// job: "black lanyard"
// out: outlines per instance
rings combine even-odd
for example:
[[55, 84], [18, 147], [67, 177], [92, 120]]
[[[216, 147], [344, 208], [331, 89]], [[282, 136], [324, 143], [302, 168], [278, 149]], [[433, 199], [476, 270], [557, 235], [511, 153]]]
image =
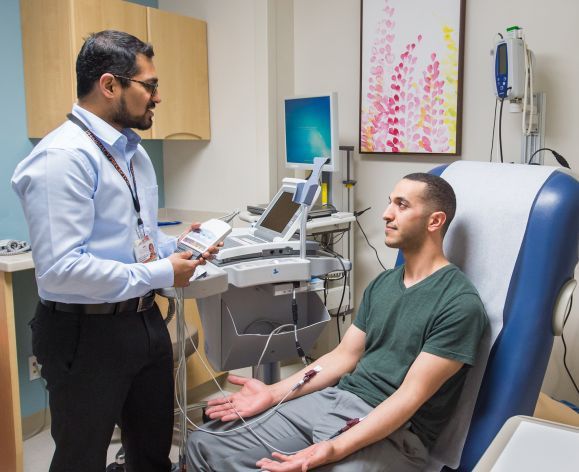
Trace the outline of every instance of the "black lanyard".
[[134, 192], [127, 177], [114, 158], [104, 146], [101, 142], [84, 123], [71, 113], [67, 114], [67, 118], [82, 129], [87, 135], [99, 148], [105, 156], [123, 178], [129, 189], [137, 216], [137, 222], [138, 226], [137, 231], [138, 235], [142, 238], [145, 234], [142, 230], [143, 226], [143, 222], [140, 215], [140, 209], [141, 209], [138, 195], [132, 159], [130, 163], [130, 172], [133, 182]]

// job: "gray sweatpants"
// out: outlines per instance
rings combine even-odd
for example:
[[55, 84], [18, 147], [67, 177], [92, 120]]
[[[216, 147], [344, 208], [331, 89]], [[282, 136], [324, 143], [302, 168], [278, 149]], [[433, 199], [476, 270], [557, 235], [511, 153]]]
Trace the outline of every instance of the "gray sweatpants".
[[[199, 472], [243, 472], [260, 470], [255, 464], [259, 459], [270, 456], [273, 451], [270, 447], [262, 443], [263, 440], [278, 449], [289, 453], [296, 452], [313, 444], [327, 439], [344, 426], [347, 420], [366, 416], [373, 408], [354, 394], [333, 387], [325, 389], [283, 404], [276, 413], [251, 426], [260, 438], [246, 428], [224, 435], [215, 436], [201, 431], [192, 432], [189, 436], [187, 447], [188, 470]], [[407, 424], [386, 438], [371, 445], [349, 456], [342, 461], [315, 469], [321, 472], [352, 472], [356, 471], [373, 472], [417, 472], [423, 470], [428, 458], [428, 451], [418, 437], [412, 432]], [[226, 431], [238, 426], [242, 422], [231, 422], [211, 421], [202, 428], [214, 431]]]

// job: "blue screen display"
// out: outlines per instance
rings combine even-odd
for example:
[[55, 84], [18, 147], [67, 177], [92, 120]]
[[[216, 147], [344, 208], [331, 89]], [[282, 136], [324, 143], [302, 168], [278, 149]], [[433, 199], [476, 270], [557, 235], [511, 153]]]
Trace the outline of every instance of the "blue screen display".
[[332, 144], [331, 139], [331, 105], [329, 96], [289, 99], [285, 101], [285, 123], [287, 160], [288, 164], [312, 164], [315, 157], [331, 157]]

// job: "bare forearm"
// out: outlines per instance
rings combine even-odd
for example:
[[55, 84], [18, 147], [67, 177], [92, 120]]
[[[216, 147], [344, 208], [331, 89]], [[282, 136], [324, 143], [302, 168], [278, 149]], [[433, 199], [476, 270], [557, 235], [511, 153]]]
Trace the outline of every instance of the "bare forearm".
[[289, 390], [303, 378], [305, 373], [313, 369], [317, 366], [321, 366], [322, 370], [308, 382], [297, 389], [288, 396], [287, 400], [299, 397], [303, 395], [317, 391], [329, 386], [335, 385], [343, 375], [353, 370], [358, 359], [339, 347], [329, 353], [323, 356], [314, 363], [291, 376], [275, 384], [270, 387], [274, 399], [274, 403], [278, 403], [287, 394]]
[[457, 373], [462, 366], [460, 362], [442, 358], [423, 352], [418, 357], [411, 367], [399, 389], [374, 409], [362, 422], [338, 437], [333, 444], [338, 460], [388, 436], [409, 421], [419, 408], [453, 375]]
[[412, 399], [406, 398], [398, 391], [378, 406], [361, 422], [354, 427], [337, 437], [334, 441], [334, 449], [338, 456], [335, 460], [340, 460], [359, 450], [388, 436], [409, 421], [418, 408], [420, 403], [419, 401], [412, 401]]

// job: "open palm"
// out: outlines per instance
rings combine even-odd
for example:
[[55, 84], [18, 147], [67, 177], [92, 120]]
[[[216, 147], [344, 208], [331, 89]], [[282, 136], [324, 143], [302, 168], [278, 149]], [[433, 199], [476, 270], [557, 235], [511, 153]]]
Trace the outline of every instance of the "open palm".
[[210, 400], [205, 413], [212, 419], [220, 419], [223, 421], [231, 421], [239, 418], [238, 414], [245, 418], [253, 416], [260, 413], [273, 406], [274, 398], [267, 385], [257, 379], [253, 379], [231, 375], [227, 379], [233, 384], [243, 386], [240, 391], [226, 397]]

